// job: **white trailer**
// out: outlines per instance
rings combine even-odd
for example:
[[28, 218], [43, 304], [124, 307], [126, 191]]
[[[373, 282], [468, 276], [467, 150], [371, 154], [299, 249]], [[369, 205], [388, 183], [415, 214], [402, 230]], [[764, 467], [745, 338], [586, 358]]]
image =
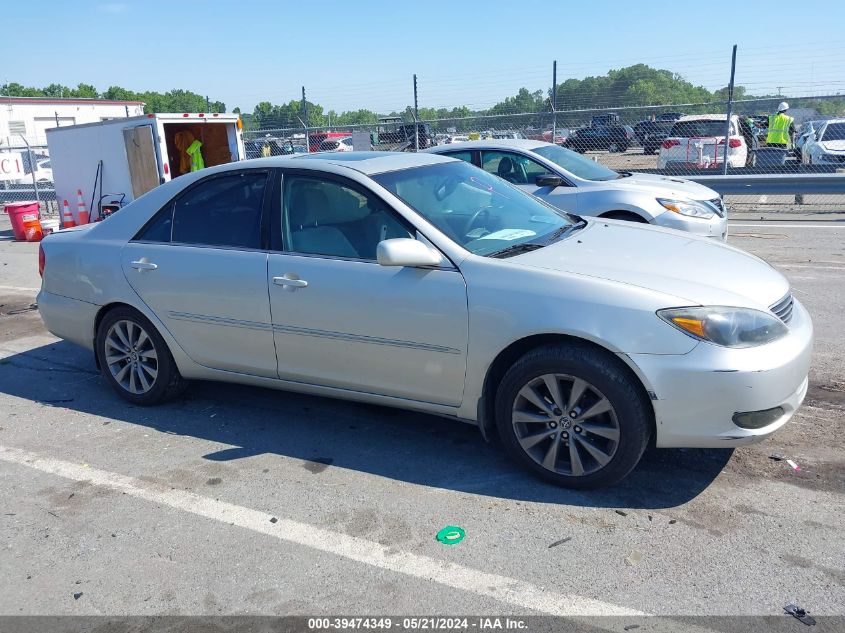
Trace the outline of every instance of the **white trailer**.
[[93, 199], [93, 209], [88, 209], [92, 220], [96, 217], [100, 195], [115, 199], [125, 195], [124, 204], [129, 202], [161, 184], [190, 171], [191, 159], [184, 151], [187, 141], [194, 139], [202, 142], [201, 153], [206, 167], [243, 160], [245, 156], [240, 120], [238, 114], [196, 113], [161, 113], [128, 118], [115, 119], [94, 123], [48, 129], [47, 138], [57, 198], [60, 206], [67, 200], [76, 220], [77, 190], [81, 190], [87, 208]]

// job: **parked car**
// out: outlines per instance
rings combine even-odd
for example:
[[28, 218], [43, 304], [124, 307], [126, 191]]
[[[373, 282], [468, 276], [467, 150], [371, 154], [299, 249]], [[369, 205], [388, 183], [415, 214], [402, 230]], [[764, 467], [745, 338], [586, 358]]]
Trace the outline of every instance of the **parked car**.
[[582, 215], [642, 222], [686, 231], [724, 241], [727, 235], [727, 209], [720, 195], [711, 189], [693, 182], [673, 177], [625, 172], [617, 172], [567, 149], [540, 141], [522, 140], [518, 141], [479, 141], [434, 148], [426, 151], [462, 159], [501, 177], [522, 189], [565, 211]]
[[662, 143], [668, 135], [673, 125], [673, 121], [661, 120], [638, 122], [633, 128], [638, 141], [643, 148], [645, 154], [653, 154], [658, 151]]
[[[685, 116], [674, 123], [668, 135], [661, 145], [658, 160], [658, 169], [699, 169], [716, 168], [724, 163], [724, 154], [726, 114], [709, 114]], [[728, 142], [728, 166], [734, 168], [746, 166], [748, 155], [748, 145], [740, 130], [738, 116], [732, 114]]]
[[330, 152], [337, 151], [342, 152], [349, 151], [353, 151], [353, 145], [351, 136], [349, 137], [334, 139], [328, 139], [321, 142], [318, 148], [318, 152]]
[[466, 135], [453, 135], [446, 140], [444, 144], [450, 144], [464, 142], [469, 140], [469, 137]]
[[53, 174], [49, 155], [39, 154], [33, 154], [31, 161], [28, 154], [25, 150], [21, 153], [25, 176], [13, 182], [15, 184], [26, 185], [31, 186], [33, 179], [33, 170], [35, 175], [35, 179], [37, 183], [49, 183], [53, 182]]
[[823, 120], [815, 120], [813, 121], [806, 121], [798, 126], [796, 130], [794, 142], [794, 148], [793, 153], [796, 159], [802, 160], [802, 149], [808, 138], [816, 133], [816, 132], [825, 121]]
[[609, 220], [586, 220], [562, 212], [466, 162], [428, 154], [354, 153], [268, 158], [209, 168], [164, 184], [102, 222], [51, 234], [40, 243], [39, 267], [43, 280], [36, 302], [45, 324], [53, 334], [93, 350], [104, 380], [125, 400], [136, 405], [154, 405], [183, 390], [186, 379], [215, 380], [290, 390], [430, 412], [479, 425], [486, 436], [497, 431], [511, 457], [548, 480], [580, 489], [619, 482], [635, 467], [652, 438], [657, 447], [732, 447], [763, 440], [787, 422], [805, 397], [812, 344], [812, 320], [780, 273], [757, 257], [719, 243], [671, 231]]
[[832, 119], [822, 123], [814, 134], [810, 135], [804, 143], [802, 149], [802, 163], [809, 165], [822, 165], [845, 166], [845, 119]]
[[622, 125], [612, 125], [608, 126], [593, 126], [576, 129], [564, 140], [563, 147], [582, 153], [591, 150], [602, 150], [612, 152], [625, 152], [635, 142], [635, 134], [632, 126]]
[[664, 121], [673, 122], [678, 120], [687, 115], [680, 112], [667, 112], [656, 115], [656, 121]]

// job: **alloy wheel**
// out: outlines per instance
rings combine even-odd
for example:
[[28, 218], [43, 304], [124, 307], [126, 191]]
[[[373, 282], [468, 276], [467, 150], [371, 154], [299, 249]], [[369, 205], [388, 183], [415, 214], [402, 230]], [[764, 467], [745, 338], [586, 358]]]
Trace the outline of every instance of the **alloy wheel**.
[[152, 340], [148, 334], [138, 323], [128, 320], [121, 320], [114, 323], [109, 329], [105, 338], [105, 360], [111, 374], [117, 384], [130, 393], [138, 395], [147, 393], [152, 389], [158, 376], [158, 356]]
[[517, 440], [527, 455], [545, 469], [555, 473], [572, 476], [583, 476], [599, 471], [611, 461], [619, 447], [620, 429], [615, 410], [611, 403], [597, 388], [581, 378], [564, 374], [545, 374], [531, 380], [520, 389], [514, 401], [511, 418]]

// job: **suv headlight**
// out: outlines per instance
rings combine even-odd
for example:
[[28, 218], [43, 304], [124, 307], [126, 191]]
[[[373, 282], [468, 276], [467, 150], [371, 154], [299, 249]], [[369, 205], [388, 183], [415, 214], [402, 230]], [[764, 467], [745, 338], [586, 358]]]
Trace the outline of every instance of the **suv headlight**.
[[685, 216], [709, 219], [715, 215], [715, 211], [707, 203], [693, 200], [678, 200], [657, 198], [657, 202], [662, 206], [668, 210]]
[[671, 325], [694, 338], [729, 348], [746, 348], [762, 345], [778, 339], [786, 335], [788, 330], [781, 320], [769, 313], [753, 309], [721, 306], [670, 308], [657, 311], [657, 315]]

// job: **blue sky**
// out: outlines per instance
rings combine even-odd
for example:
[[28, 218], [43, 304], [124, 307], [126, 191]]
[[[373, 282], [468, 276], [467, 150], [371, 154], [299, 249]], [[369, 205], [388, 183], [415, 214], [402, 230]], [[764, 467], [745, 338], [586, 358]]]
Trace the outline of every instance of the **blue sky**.
[[5, 35], [0, 41], [0, 82], [15, 81], [29, 85], [90, 83], [102, 90], [113, 84], [135, 90], [185, 88], [249, 111], [259, 99], [279, 103], [298, 98], [304, 84], [310, 100], [337, 110], [368, 108], [383, 111], [402, 108], [412, 101], [412, 73], [418, 74], [420, 105], [487, 107], [525, 86], [533, 90], [550, 87], [552, 60], [558, 59], [558, 80], [597, 74], [639, 62], [676, 71], [691, 81], [713, 89], [727, 85], [731, 44], [739, 44], [737, 81], [757, 93], [777, 91], [806, 95], [845, 93], [845, 1], [806, 0], [799, 4], [780, 1], [706, 2], [609, 1], [604, 2], [435, 0], [416, 2], [397, 0], [291, 0], [219, 2], [44, 0], [33, 2], [10, 0], [3, 4]]

